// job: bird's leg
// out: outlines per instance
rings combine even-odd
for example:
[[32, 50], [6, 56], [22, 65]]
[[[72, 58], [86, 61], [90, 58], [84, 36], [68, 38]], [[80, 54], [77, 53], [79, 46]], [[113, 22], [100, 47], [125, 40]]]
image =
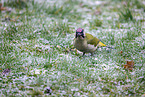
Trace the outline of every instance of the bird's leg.
[[83, 52], [83, 57], [85, 54], [85, 52]]
[[95, 55], [93, 54], [95, 53], [91, 53], [91, 56]]

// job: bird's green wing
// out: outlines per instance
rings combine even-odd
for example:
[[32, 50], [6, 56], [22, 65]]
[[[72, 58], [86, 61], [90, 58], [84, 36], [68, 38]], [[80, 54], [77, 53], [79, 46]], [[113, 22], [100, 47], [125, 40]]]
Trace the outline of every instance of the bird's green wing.
[[97, 46], [100, 40], [92, 35], [88, 33], [85, 33], [86, 37], [87, 43], [92, 45]]

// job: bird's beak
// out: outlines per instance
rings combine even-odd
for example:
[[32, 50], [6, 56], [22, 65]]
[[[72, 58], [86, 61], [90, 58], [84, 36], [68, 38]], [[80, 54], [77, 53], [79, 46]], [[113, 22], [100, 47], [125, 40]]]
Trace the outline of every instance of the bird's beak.
[[76, 33], [76, 38], [83, 39], [84, 39], [84, 35], [81, 33]]
[[77, 33], [77, 35], [79, 38], [82, 34], [81, 33]]

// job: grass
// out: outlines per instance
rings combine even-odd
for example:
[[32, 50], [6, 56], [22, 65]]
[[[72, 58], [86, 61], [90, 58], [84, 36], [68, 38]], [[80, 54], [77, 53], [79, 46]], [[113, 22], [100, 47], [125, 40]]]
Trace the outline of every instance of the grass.
[[[115, 2], [115, 0], [111, 0], [105, 1], [98, 6], [95, 5], [93, 0], [86, 1], [70, 0], [49, 2], [45, 1], [46, 2], [28, 1], [22, 0], [20, 4], [23, 4], [27, 6], [14, 6], [19, 2], [16, 0], [9, 2], [5, 2], [5, 7], [9, 7], [13, 9], [11, 12], [3, 11], [0, 12], [1, 21], [0, 26], [0, 73], [0, 96], [47, 96], [102, 96], [144, 96], [145, 90], [145, 66], [144, 53], [145, 46], [144, 44], [145, 40], [144, 35], [145, 37], [144, 21], [140, 22], [140, 21], [133, 21], [129, 18], [133, 16], [133, 20], [136, 20], [136, 17], [140, 17], [141, 20], [144, 12], [143, 10], [136, 12], [138, 11], [130, 11], [130, 8], [134, 9], [139, 8], [135, 5], [129, 6], [128, 9], [120, 11], [112, 10], [117, 8], [123, 4], [119, 3], [124, 1]], [[93, 57], [88, 54], [86, 54], [83, 58], [81, 53], [73, 49], [73, 39], [75, 35], [75, 30], [79, 27], [83, 27], [85, 31], [90, 33], [102, 40], [106, 45], [114, 47], [116, 49], [99, 48], [95, 53]], [[127, 70], [123, 68], [127, 60], [134, 60], [135, 65], [132, 71]], [[96, 16], [96, 14], [92, 14], [99, 6], [102, 12]], [[3, 71], [8, 68], [12, 70], [7, 74], [2, 74]], [[45, 88], [50, 88], [52, 91], [52, 93], [47, 93]], [[121, 13], [123, 17], [119, 17], [118, 13]], [[10, 20], [5, 20], [7, 16]], [[82, 7], [81, 4], [86, 5]], [[131, 16], [129, 14], [131, 12]]]
[[120, 21], [124, 21], [133, 20], [133, 16], [131, 10], [127, 7], [123, 9], [123, 12], [121, 9], [119, 15]]
[[28, 7], [27, 5], [27, 1], [31, 1], [29, 0], [12, 0], [10, 1], [6, 1], [8, 2], [4, 4], [7, 6], [14, 7], [21, 9]]
[[97, 31], [97, 27], [101, 27], [102, 23], [102, 21], [98, 19], [93, 19], [89, 21], [89, 25], [90, 24], [89, 26], [92, 28], [90, 29], [96, 29]]

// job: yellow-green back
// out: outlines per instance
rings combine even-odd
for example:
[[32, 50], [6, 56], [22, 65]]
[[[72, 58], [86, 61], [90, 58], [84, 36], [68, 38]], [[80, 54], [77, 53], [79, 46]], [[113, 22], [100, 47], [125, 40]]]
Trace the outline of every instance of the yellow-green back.
[[88, 33], [85, 33], [86, 37], [87, 43], [92, 45], [97, 46], [97, 44], [98, 44], [100, 40], [92, 35]]

